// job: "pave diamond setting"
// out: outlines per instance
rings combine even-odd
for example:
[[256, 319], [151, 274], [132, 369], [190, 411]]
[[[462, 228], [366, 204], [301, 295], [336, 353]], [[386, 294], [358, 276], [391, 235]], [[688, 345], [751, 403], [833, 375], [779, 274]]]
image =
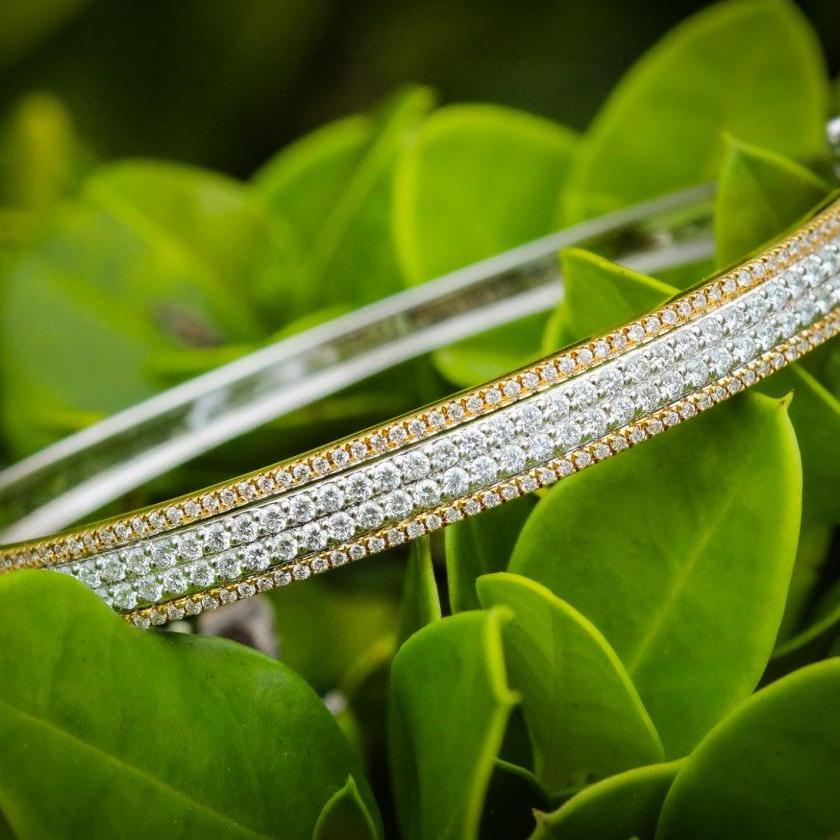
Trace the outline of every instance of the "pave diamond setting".
[[49, 565], [75, 577], [140, 626], [165, 623], [173, 611], [192, 614], [365, 557], [570, 475], [691, 417], [787, 364], [840, 331], [840, 210], [830, 210], [805, 231], [766, 254], [620, 330], [540, 362], [535, 367], [311, 457], [178, 504], [173, 504], [123, 523], [102, 526], [92, 535], [63, 538], [60, 548], [17, 549], [0, 558], [0, 566]]

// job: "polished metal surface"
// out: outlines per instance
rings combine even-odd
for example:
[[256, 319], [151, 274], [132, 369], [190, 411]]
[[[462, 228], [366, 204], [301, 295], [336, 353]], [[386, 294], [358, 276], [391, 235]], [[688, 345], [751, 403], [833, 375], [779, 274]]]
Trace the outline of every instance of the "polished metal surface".
[[597, 218], [467, 267], [261, 349], [108, 418], [0, 472], [0, 542], [27, 540], [62, 529], [129, 491], [220, 444], [402, 362], [467, 337], [553, 307], [563, 297], [557, 252], [571, 245], [588, 247], [639, 271], [651, 273], [696, 262], [714, 253], [709, 227], [712, 186], [701, 186]]

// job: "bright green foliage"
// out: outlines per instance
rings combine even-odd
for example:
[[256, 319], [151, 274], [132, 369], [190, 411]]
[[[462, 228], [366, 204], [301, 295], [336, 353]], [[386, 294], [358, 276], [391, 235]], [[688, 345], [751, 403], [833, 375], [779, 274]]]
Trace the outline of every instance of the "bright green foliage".
[[724, 267], [739, 261], [768, 241], [779, 236], [800, 217], [824, 200], [830, 189], [829, 185], [806, 168], [789, 159], [761, 148], [741, 143], [729, 137], [720, 171], [715, 210], [715, 238], [718, 265]]
[[441, 605], [432, 562], [430, 542], [426, 537], [413, 542], [407, 562], [402, 597], [402, 611], [397, 636], [400, 644], [415, 632], [425, 626], [441, 618]]
[[735, 0], [714, 5], [674, 29], [629, 71], [602, 109], [587, 133], [570, 174], [562, 205], [564, 221], [577, 221], [639, 200], [715, 179], [723, 153], [722, 132], [727, 131], [739, 138], [794, 157], [818, 153], [823, 149], [823, 126], [829, 97], [824, 65], [814, 34], [794, 4], [785, 0]]
[[574, 796], [557, 810], [550, 814], [536, 813], [537, 827], [530, 840], [625, 840], [631, 837], [641, 840], [653, 840], [662, 803], [683, 761], [650, 765], [619, 774], [591, 786]]
[[541, 585], [516, 575], [500, 573], [479, 578], [478, 591], [483, 608], [502, 606], [511, 609], [514, 618], [502, 629], [511, 686], [521, 694], [524, 715], [532, 739], [536, 776], [548, 791], [555, 792], [663, 758], [663, 749], [659, 736], [619, 658], [601, 633], [585, 617]]
[[389, 231], [391, 212], [391, 183], [393, 167], [399, 150], [431, 105], [431, 94], [425, 88], [407, 90], [386, 103], [373, 119], [358, 118], [343, 120], [316, 133], [281, 153], [256, 176], [254, 189], [274, 217], [293, 230], [299, 243], [306, 280], [293, 297], [304, 310], [327, 301], [359, 304], [375, 300], [400, 288], [400, 275]]
[[[497, 106], [461, 105], [444, 107], [428, 118], [400, 157], [395, 180], [394, 228], [402, 272], [408, 284], [420, 283], [547, 234], [556, 228], [554, 207], [576, 146], [576, 138], [567, 129], [539, 118]], [[539, 355], [540, 318], [530, 318], [492, 331], [486, 335], [457, 344], [434, 354], [439, 368], [447, 378], [459, 385], [475, 384], [502, 373]]]
[[538, 580], [594, 623], [618, 653], [661, 735], [668, 756], [683, 756], [715, 723], [753, 690], [768, 660], [779, 625], [795, 553], [801, 500], [801, 474], [795, 438], [785, 403], [752, 396], [725, 406], [554, 487], [526, 523], [514, 550], [509, 570]]
[[708, 736], [682, 767], [665, 801], [656, 840], [693, 840], [697, 838], [736, 838], [759, 837], [765, 840], [788, 840], [795, 837], [823, 840], [836, 837], [840, 823], [840, 760], [840, 716], [840, 659], [834, 658], [801, 670], [759, 692]]
[[389, 707], [390, 755], [393, 791], [402, 834], [408, 840], [436, 840], [443, 837], [457, 839], [474, 837], [479, 823], [484, 796], [510, 709], [516, 700], [506, 685], [501, 633], [505, 617], [502, 611], [466, 612], [424, 627], [404, 644], [393, 661]]
[[5, 676], [0, 706], [0, 808], [20, 837], [134, 836], [137, 825], [146, 833], [174, 836], [310, 838], [321, 808], [354, 775], [365, 807], [379, 820], [358, 763], [323, 704], [309, 687], [288, 668], [246, 648], [215, 638], [137, 632], [79, 584], [55, 573], [29, 571], [0, 578], [0, 668]]
[[511, 556], [514, 544], [523, 525], [533, 509], [535, 503], [532, 497], [524, 497], [487, 512], [479, 519], [468, 519], [447, 529], [445, 533], [445, 548], [450, 610], [454, 612], [480, 608], [479, 601], [475, 589], [475, 581], [481, 575], [506, 569]]

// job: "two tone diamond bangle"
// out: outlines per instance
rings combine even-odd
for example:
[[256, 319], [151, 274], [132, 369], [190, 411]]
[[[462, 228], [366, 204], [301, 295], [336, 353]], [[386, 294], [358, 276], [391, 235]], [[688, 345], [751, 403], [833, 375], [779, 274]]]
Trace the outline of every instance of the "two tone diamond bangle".
[[138, 627], [164, 624], [367, 557], [556, 482], [653, 437], [732, 396], [802, 356], [840, 331], [840, 202], [835, 202], [788, 238], [745, 263], [702, 284], [638, 320], [567, 349], [485, 385], [308, 454], [187, 497], [55, 537], [0, 549], [0, 570], [46, 566], [77, 578]]

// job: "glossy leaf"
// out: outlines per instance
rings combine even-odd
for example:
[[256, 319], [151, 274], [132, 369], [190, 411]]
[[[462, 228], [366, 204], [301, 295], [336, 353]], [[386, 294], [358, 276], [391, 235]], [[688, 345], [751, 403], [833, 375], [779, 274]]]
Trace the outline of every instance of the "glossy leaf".
[[[576, 136], [563, 127], [528, 114], [492, 105], [453, 105], [438, 110], [423, 123], [416, 137], [400, 156], [395, 181], [394, 224], [399, 260], [407, 284], [421, 283], [551, 232], [555, 228], [554, 207], [576, 145]], [[447, 378], [459, 385], [475, 384], [539, 355], [540, 316], [494, 330], [489, 335], [462, 342], [435, 354], [437, 364]]]
[[519, 532], [536, 504], [530, 495], [485, 512], [480, 516], [467, 519], [446, 529], [444, 533], [447, 577], [450, 609], [453, 613], [481, 607], [474, 585], [479, 575], [506, 570]]
[[536, 813], [537, 827], [530, 840], [626, 840], [631, 837], [640, 840], [653, 840], [663, 801], [683, 761], [668, 762], [634, 769], [611, 777], [588, 787], [573, 797], [552, 813]]
[[613, 92], [588, 131], [570, 173], [563, 203], [564, 220], [574, 222], [636, 201], [715, 179], [721, 161], [723, 131], [795, 158], [819, 153], [823, 146], [823, 127], [828, 99], [826, 74], [817, 39], [803, 15], [788, 0], [738, 0], [714, 5], [681, 23], [640, 59]]
[[311, 840], [374, 840], [380, 835], [352, 775], [347, 778], [345, 786], [335, 793], [325, 805], [319, 816]]
[[830, 189], [829, 185], [805, 167], [785, 157], [755, 146], [727, 138], [715, 202], [715, 232], [716, 256], [718, 265], [724, 267], [741, 260], [767, 242], [783, 234], [788, 227], [826, 198]]
[[400, 273], [390, 232], [393, 170], [398, 151], [431, 106], [432, 96], [425, 88], [412, 88], [390, 99], [372, 119], [354, 118], [330, 125], [281, 152], [256, 175], [254, 187], [260, 200], [270, 209], [272, 216], [290, 227], [301, 243], [307, 287], [296, 290], [303, 310], [324, 306], [323, 302], [359, 304], [376, 300], [401, 287]]
[[629, 321], [655, 308], [678, 291], [672, 286], [619, 265], [595, 254], [577, 248], [567, 248], [560, 254], [564, 283], [564, 299], [549, 322], [544, 339], [544, 350], [546, 354], [555, 352], [564, 345], [584, 339]]
[[484, 797], [511, 707], [516, 699], [507, 687], [502, 649], [501, 628], [505, 618], [500, 610], [469, 612], [446, 618], [420, 630], [403, 644], [393, 661], [389, 707], [389, 749], [393, 790], [402, 836], [407, 840], [436, 840], [443, 837], [457, 840], [475, 837], [481, 816]]
[[25, 837], [123, 836], [142, 824], [144, 833], [177, 836], [310, 838], [322, 807], [353, 774], [368, 811], [377, 812], [356, 759], [321, 700], [288, 668], [240, 645], [215, 638], [136, 631], [81, 585], [56, 573], [24, 571], [0, 578], [0, 671], [5, 675], [0, 710], [0, 806], [16, 833]]
[[786, 840], [795, 836], [816, 840], [836, 838], [840, 820], [840, 763], [837, 759], [840, 749], [840, 659], [835, 658], [800, 670], [756, 694], [709, 735], [686, 761], [665, 800], [656, 840], [692, 840], [696, 838], [733, 838], [760, 837], [764, 840]]
[[403, 587], [401, 616], [397, 635], [398, 645], [419, 629], [440, 619], [442, 612], [432, 559], [430, 542], [428, 538], [421, 538], [412, 544], [407, 562]]
[[622, 660], [662, 738], [668, 757], [687, 753], [712, 726], [753, 690], [769, 658], [780, 621], [795, 554], [801, 501], [801, 473], [795, 436], [783, 402], [749, 394], [555, 486], [527, 522], [514, 549], [509, 570], [538, 580], [590, 619], [603, 633]]
[[532, 741], [536, 775], [544, 787], [552, 793], [635, 767], [663, 760], [663, 747], [655, 728], [618, 656], [597, 628], [580, 613], [539, 584], [517, 575], [501, 573], [480, 577], [477, 585], [482, 607], [504, 606], [511, 610], [514, 618], [503, 629], [504, 650], [511, 686], [522, 695], [522, 708]]

